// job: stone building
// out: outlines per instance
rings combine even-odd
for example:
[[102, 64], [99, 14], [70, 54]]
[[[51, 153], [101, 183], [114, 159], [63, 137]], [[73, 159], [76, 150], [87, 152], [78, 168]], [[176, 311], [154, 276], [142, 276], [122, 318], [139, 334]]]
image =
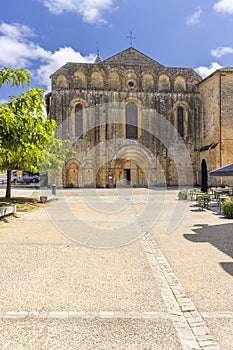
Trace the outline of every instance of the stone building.
[[[48, 118], [56, 120], [59, 126], [59, 135], [71, 141], [70, 147], [77, 153], [67, 156], [61, 175], [56, 181], [60, 185], [76, 187], [110, 187], [131, 185], [136, 186], [192, 185], [199, 184], [201, 180], [201, 171], [205, 172], [232, 161], [233, 140], [232, 119], [233, 68], [228, 68], [217, 71], [204, 80], [191, 68], [180, 68], [166, 67], [132, 47], [102, 61], [98, 55], [93, 64], [81, 63], [67, 63], [51, 75], [52, 91], [47, 96]], [[50, 183], [55, 181], [51, 178]]]
[[[202, 98], [202, 112], [200, 115], [200, 127], [199, 138], [200, 138], [198, 150], [200, 154], [199, 169], [204, 165], [208, 171], [215, 169], [233, 162], [233, 67], [226, 67], [216, 71], [198, 84], [198, 88]], [[233, 181], [232, 177], [222, 178], [209, 177], [209, 185], [229, 184], [233, 185]]]

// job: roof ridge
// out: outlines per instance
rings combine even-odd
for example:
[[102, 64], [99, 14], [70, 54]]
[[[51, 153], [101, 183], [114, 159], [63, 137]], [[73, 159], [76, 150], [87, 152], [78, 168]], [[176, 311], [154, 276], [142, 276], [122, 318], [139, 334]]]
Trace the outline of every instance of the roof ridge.
[[[163, 67], [161, 64], [145, 54], [133, 47], [130, 47], [126, 49], [121, 51], [110, 57], [102, 61], [102, 63], [115, 63], [122, 64], [120, 63], [129, 64], [133, 64], [144, 65], [149, 64], [153, 65], [154, 64]], [[132, 56], [133, 52], [135, 55], [135, 57]]]

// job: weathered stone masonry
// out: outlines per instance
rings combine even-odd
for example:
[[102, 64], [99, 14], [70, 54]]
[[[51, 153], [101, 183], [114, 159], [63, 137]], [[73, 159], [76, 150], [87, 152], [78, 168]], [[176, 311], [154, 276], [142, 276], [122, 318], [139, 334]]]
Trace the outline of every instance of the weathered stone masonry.
[[[131, 185], [135, 186], [182, 185], [198, 184], [200, 177], [200, 162], [205, 158], [211, 169], [217, 167], [219, 161], [214, 146], [210, 157], [204, 153], [205, 146], [220, 142], [216, 134], [219, 130], [210, 131], [210, 118], [219, 118], [218, 112], [220, 108], [214, 106], [219, 95], [219, 84], [215, 83], [217, 73], [208, 79], [202, 81], [201, 77], [192, 69], [186, 68], [172, 68], [164, 66], [131, 47], [102, 62], [98, 56], [94, 64], [67, 63], [51, 76], [52, 90], [48, 96], [49, 106], [48, 111], [50, 119], [55, 119], [62, 128], [63, 137], [72, 140], [72, 148], [76, 151], [76, 155], [67, 157], [61, 181], [64, 186], [95, 186], [106, 187]], [[223, 133], [228, 139], [232, 138], [232, 129], [225, 117], [225, 108], [231, 111], [233, 104], [226, 101], [231, 94], [233, 83], [232, 70], [226, 75], [224, 84], [230, 86], [228, 93], [224, 92], [221, 112], [225, 128]], [[233, 145], [225, 146], [229, 153]], [[231, 156], [224, 156], [228, 162]], [[209, 109], [210, 103], [213, 111]], [[222, 92], [225, 85], [222, 84]]]

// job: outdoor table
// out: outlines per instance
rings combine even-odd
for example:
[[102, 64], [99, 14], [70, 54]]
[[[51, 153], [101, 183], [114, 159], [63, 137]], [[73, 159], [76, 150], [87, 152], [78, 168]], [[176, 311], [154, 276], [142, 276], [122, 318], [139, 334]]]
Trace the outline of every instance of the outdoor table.
[[233, 189], [229, 187], [230, 188], [219, 188], [213, 189], [214, 198], [218, 200], [219, 196], [223, 195], [227, 195], [232, 196], [233, 192]]
[[232, 195], [232, 188], [228, 187], [227, 188], [223, 188], [223, 193], [230, 195]]
[[201, 194], [200, 190], [198, 189], [194, 189], [190, 190], [191, 197], [191, 201], [194, 200], [196, 200], [198, 195]]
[[219, 196], [224, 194], [223, 189], [221, 188], [216, 188], [213, 190], [214, 196], [214, 198], [218, 200]]

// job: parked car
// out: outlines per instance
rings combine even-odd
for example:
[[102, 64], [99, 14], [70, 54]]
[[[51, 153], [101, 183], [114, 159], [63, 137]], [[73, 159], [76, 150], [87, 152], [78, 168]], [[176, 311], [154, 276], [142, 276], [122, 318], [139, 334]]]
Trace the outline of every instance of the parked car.
[[27, 172], [29, 173], [23, 174], [23, 181], [26, 183], [34, 183], [39, 182], [39, 176], [40, 175], [31, 173]]
[[17, 173], [15, 170], [12, 174], [12, 183], [26, 183], [26, 184], [39, 182], [39, 174], [34, 174], [30, 172], [26, 171], [23, 171], [22, 176], [22, 178], [18, 178]]

